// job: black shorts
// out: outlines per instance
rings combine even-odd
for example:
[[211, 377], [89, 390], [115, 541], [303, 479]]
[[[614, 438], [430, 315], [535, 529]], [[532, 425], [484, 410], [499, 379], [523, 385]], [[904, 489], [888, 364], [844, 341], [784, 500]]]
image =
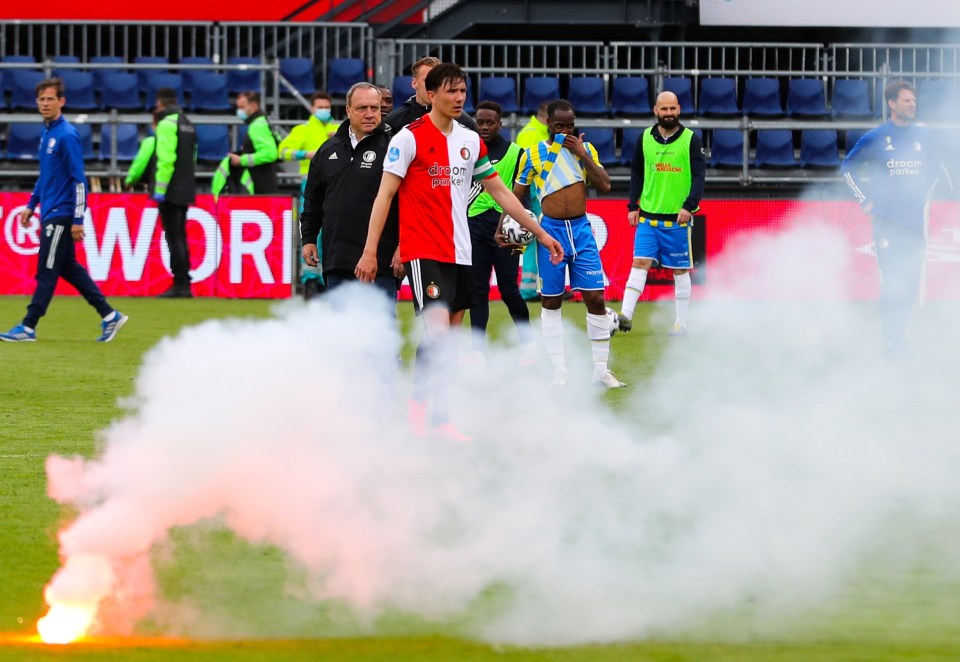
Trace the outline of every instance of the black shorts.
[[411, 285], [416, 315], [421, 314], [424, 308], [434, 305], [444, 305], [451, 313], [469, 309], [473, 304], [473, 299], [471, 279], [471, 270], [469, 266], [426, 259], [415, 259], [403, 264]]

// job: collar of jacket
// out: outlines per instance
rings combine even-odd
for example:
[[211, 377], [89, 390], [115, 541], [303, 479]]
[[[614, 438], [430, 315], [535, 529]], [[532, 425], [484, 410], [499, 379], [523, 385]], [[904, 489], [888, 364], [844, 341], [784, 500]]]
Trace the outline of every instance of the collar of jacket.
[[260, 109], [247, 117], [244, 121], [247, 125], [251, 124], [254, 120], [260, 117], [265, 117], [265, 113]]
[[[345, 141], [349, 144], [350, 140], [349, 132], [350, 126], [350, 121], [344, 120], [337, 129], [336, 137]], [[358, 144], [369, 138], [378, 136], [384, 133], [386, 126], [382, 121], [374, 130], [358, 141]]]
[[177, 105], [172, 105], [163, 109], [160, 113], [160, 120], [170, 115], [183, 113], [181, 107]]

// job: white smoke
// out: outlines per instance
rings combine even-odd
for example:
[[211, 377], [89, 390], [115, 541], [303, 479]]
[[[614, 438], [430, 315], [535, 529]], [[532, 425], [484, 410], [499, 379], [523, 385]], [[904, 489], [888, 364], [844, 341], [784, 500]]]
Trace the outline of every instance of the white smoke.
[[[92, 461], [49, 459], [50, 495], [80, 508], [78, 519], [60, 534], [66, 564], [51, 585], [76, 590], [69, 559], [99, 557], [110, 560], [113, 611], [153, 617], [170, 630], [197, 636], [238, 635], [213, 615], [155, 594], [149, 566], [174, 564], [186, 545], [168, 545], [178, 531], [224, 526], [246, 541], [279, 547], [291, 565], [286, 588], [304, 603], [336, 605], [360, 631], [373, 631], [393, 613], [487, 640], [535, 645], [558, 645], [699, 632], [733, 613], [740, 619], [727, 637], [755, 628], [781, 628], [796, 615], [835, 598], [874, 550], [892, 545], [910, 555], [902, 537], [955, 513], [960, 500], [958, 425], [952, 408], [957, 362], [932, 349], [904, 368], [880, 364], [878, 323], [872, 305], [844, 303], [842, 292], [830, 300], [769, 304], [743, 301], [762, 291], [800, 300], [843, 283], [845, 244], [837, 233], [811, 223], [777, 237], [758, 236], [712, 266], [711, 277], [730, 288], [716, 303], [693, 302], [690, 337], [670, 344], [652, 377], [630, 386], [627, 408], [612, 410], [589, 383], [586, 333], [567, 330], [572, 382], [565, 390], [548, 389], [544, 369], [520, 370], [511, 349], [493, 348], [486, 367], [461, 369], [454, 419], [476, 441], [460, 444], [410, 437], [404, 419], [408, 375], [397, 370], [398, 340], [389, 314], [366, 289], [341, 289], [338, 305], [289, 306], [270, 321], [208, 322], [161, 343], [145, 357], [128, 416], [105, 431], [102, 456]], [[258, 634], [290, 634], [289, 624], [266, 620]], [[228, 559], [206, 558], [218, 575], [229, 576]], [[612, 344], [645, 342], [637, 332]], [[236, 573], [258, 573], [257, 564], [245, 563]], [[117, 627], [103, 616], [101, 628]]]

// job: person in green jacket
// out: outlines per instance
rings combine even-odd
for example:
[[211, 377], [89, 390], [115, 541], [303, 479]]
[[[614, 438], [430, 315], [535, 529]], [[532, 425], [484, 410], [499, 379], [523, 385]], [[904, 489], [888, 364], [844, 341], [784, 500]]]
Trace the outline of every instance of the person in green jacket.
[[279, 143], [279, 159], [285, 161], [298, 161], [301, 176], [305, 182], [309, 169], [310, 161], [315, 153], [326, 140], [336, 134], [340, 121], [332, 118], [332, 97], [324, 91], [316, 91], [311, 98], [311, 116], [306, 123], [293, 127], [288, 136]]
[[[146, 185], [148, 193], [152, 195], [153, 191], [153, 175], [156, 164], [156, 129], [159, 117], [159, 112], [154, 110], [152, 124], [148, 134], [139, 145], [138, 150], [130, 166], [124, 182], [124, 187], [131, 190], [138, 184]], [[104, 128], [105, 132], [109, 129]]]
[[[549, 139], [549, 130], [547, 124], [547, 107], [549, 102], [545, 101], [538, 106], [536, 115], [531, 116], [529, 122], [521, 128], [516, 137], [515, 143], [525, 150]], [[524, 300], [536, 300], [539, 295], [537, 291], [538, 274], [537, 257], [537, 250], [535, 244], [525, 250], [522, 256], [522, 269], [520, 293]], [[535, 187], [531, 187], [530, 202], [530, 209], [538, 218], [541, 214], [540, 203]]]
[[261, 109], [261, 98], [259, 92], [248, 91], [239, 93], [236, 101], [237, 115], [247, 126], [247, 134], [240, 152], [228, 154], [230, 178], [235, 191], [256, 194], [278, 194], [278, 140], [271, 124]]

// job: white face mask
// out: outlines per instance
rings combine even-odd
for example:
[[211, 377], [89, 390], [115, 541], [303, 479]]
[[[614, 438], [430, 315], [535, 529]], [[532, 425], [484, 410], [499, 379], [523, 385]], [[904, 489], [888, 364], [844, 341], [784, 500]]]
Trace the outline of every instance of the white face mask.
[[324, 122], [328, 122], [332, 118], [332, 114], [331, 109], [326, 108], [322, 108], [314, 111], [314, 115], [319, 121]]
[[236, 116], [240, 119], [244, 121], [246, 120], [248, 116], [247, 112], [237, 107], [236, 112]]

